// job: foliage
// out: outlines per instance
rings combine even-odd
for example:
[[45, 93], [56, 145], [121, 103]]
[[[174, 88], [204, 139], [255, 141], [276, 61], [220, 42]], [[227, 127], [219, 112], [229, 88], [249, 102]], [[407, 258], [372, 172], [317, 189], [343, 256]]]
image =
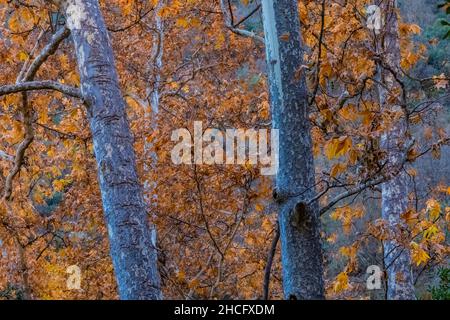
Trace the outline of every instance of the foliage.
[[[450, 21], [446, 20], [447, 19], [442, 19], [440, 22], [446, 32], [443, 38], [446, 39], [450, 38]], [[447, 15], [450, 15], [450, 1], [448, 0], [446, 2], [438, 5], [438, 7], [444, 9]]]
[[[159, 1], [115, 0], [100, 1], [113, 46], [122, 91], [127, 103], [127, 113], [133, 133], [140, 177], [145, 186], [150, 220], [156, 224], [158, 233], [159, 264], [165, 298], [173, 299], [260, 299], [269, 248], [277, 226], [276, 207], [272, 197], [272, 179], [260, 176], [258, 166], [175, 166], [170, 159], [172, 130], [183, 128], [191, 129], [194, 120], [216, 128], [270, 128], [271, 122], [263, 44], [251, 37], [244, 37], [226, 24], [219, 4], [213, 1], [171, 0], [158, 9]], [[325, 12], [320, 1], [299, 1], [305, 52], [303, 69], [291, 71], [306, 79], [310, 93], [309, 106], [315, 155], [318, 203], [322, 209], [323, 236], [327, 259], [326, 277], [328, 298], [369, 298], [363, 282], [367, 265], [381, 263], [383, 241], [395, 240], [411, 254], [414, 273], [431, 272], [435, 265], [444, 265], [448, 254], [448, 228], [450, 223], [449, 182], [445, 169], [446, 147], [449, 143], [448, 118], [442, 117], [447, 107], [444, 96], [448, 89], [448, 42], [432, 42], [443, 33], [438, 23], [424, 29], [413, 23], [400, 22], [401, 66], [394, 66], [406, 89], [388, 88], [389, 109], [383, 109], [377, 92], [378, 72], [383, 55], [376, 49], [377, 36], [366, 27], [365, 10], [370, 1], [362, 0], [339, 1], [325, 0]], [[0, 297], [7, 299], [31, 298], [38, 299], [116, 299], [117, 292], [113, 269], [109, 255], [108, 231], [103, 218], [96, 166], [86, 110], [81, 102], [60, 92], [37, 91], [27, 94], [32, 116], [33, 138], [12, 184], [12, 199], [0, 203], [0, 265]], [[56, 7], [45, 1], [10, 2], [0, 0], [0, 86], [14, 83], [64, 23]], [[410, 130], [402, 142], [405, 148], [405, 167], [415, 188], [408, 196], [410, 209], [402, 215], [403, 232], [394, 234], [380, 217], [379, 186], [394, 172], [385, 168], [387, 156], [379, 141], [404, 115], [407, 109]], [[22, 111], [22, 93], [0, 96], [0, 152], [0, 189], [2, 193], [19, 145], [26, 137], [27, 128]], [[74, 87], [81, 86], [71, 42], [65, 39], [38, 71], [37, 79], [49, 79]], [[235, 24], [255, 10], [257, 1], [230, 1]], [[271, 298], [282, 299], [280, 256], [276, 253], [272, 269]], [[68, 290], [66, 268], [77, 264], [83, 272], [82, 290]], [[262, 37], [261, 20], [258, 10], [238, 26]], [[441, 273], [441, 285], [432, 291], [434, 297], [448, 296], [448, 273]], [[333, 203], [333, 199], [345, 193], [351, 194]], [[159, 52], [162, 56], [162, 66], [156, 62]], [[162, 22], [163, 30], [158, 30], [157, 20]], [[151, 97], [157, 94], [159, 106]]]
[[442, 268], [438, 271], [439, 277], [439, 285], [431, 288], [430, 291], [432, 295], [433, 300], [450, 300], [450, 269], [446, 268]]

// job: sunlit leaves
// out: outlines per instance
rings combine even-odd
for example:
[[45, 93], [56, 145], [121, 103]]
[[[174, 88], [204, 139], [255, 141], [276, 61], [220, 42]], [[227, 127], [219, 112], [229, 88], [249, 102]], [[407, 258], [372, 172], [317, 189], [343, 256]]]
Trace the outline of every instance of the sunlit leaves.
[[30, 8], [23, 7], [19, 7], [18, 9], [14, 11], [11, 17], [9, 18], [8, 25], [11, 31], [17, 33], [22, 31], [26, 31], [31, 29], [36, 21], [36, 17], [35, 16]]
[[427, 201], [427, 210], [429, 214], [430, 219], [433, 221], [437, 219], [440, 215], [441, 211], [441, 206], [439, 202], [434, 199], [431, 199]]
[[337, 220], [341, 222], [342, 223], [342, 227], [345, 233], [350, 233], [352, 226], [352, 224], [355, 219], [359, 219], [363, 217], [365, 212], [364, 213], [364, 208], [361, 206], [349, 207], [351, 206], [343, 206], [345, 207], [336, 208], [330, 215], [333, 220]]
[[333, 288], [335, 293], [339, 293], [347, 289], [349, 285], [349, 281], [348, 276], [346, 272], [342, 272], [338, 274], [335, 280]]
[[421, 245], [416, 243], [417, 242], [411, 242], [411, 256], [414, 263], [418, 266], [426, 263], [429, 261], [430, 257], [426, 251], [425, 251]]
[[343, 136], [339, 138], [335, 138], [327, 142], [325, 146], [325, 155], [329, 158], [327, 159], [331, 160], [335, 158], [338, 158], [346, 154], [350, 149], [352, 145], [352, 141], [351, 137]]

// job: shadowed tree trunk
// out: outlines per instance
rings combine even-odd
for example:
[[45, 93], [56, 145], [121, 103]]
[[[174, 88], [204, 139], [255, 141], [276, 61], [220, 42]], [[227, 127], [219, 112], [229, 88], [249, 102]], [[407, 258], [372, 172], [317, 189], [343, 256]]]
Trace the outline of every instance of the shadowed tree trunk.
[[[381, 139], [381, 147], [387, 154], [388, 166], [392, 168], [391, 172], [398, 174], [390, 180], [382, 184], [382, 218], [388, 222], [391, 234], [395, 237], [407, 231], [407, 225], [402, 221], [401, 216], [408, 208], [408, 197], [410, 180], [404, 168], [398, 168], [404, 158], [405, 146], [408, 142], [406, 117], [399, 119]], [[390, 91], [403, 92], [393, 73], [401, 74], [399, 68], [401, 60], [398, 27], [397, 8], [395, 0], [381, 2], [380, 7], [384, 15], [385, 27], [381, 35], [381, 56], [383, 60], [380, 70], [381, 81], [383, 86], [379, 85], [380, 103], [384, 111], [402, 111], [401, 105], [391, 106], [388, 100]], [[384, 263], [387, 274], [387, 299], [394, 300], [416, 299], [415, 298], [410, 252], [408, 247], [394, 239], [384, 241]]]
[[324, 299], [324, 293], [322, 252], [319, 229], [320, 223], [317, 204], [306, 206], [307, 201], [315, 197], [315, 173], [309, 120], [307, 114], [308, 101], [304, 74], [302, 72], [303, 46], [300, 33], [300, 25], [297, 2], [293, 0], [263, 0], [262, 4], [268, 72], [273, 128], [279, 130], [279, 169], [277, 175], [274, 196], [279, 205], [279, 216], [284, 295], [286, 299]]
[[135, 153], [133, 147], [133, 138], [126, 117], [124, 100], [119, 85], [113, 54], [105, 24], [97, 0], [70, 0], [59, 2], [66, 16], [68, 27], [71, 31], [80, 74], [82, 95], [86, 102], [94, 146], [95, 155], [98, 165], [98, 173], [104, 211], [110, 242], [110, 250], [117, 280], [120, 299], [161, 299], [160, 281], [157, 266], [156, 233], [155, 228], [150, 225], [141, 187], [135, 167]]

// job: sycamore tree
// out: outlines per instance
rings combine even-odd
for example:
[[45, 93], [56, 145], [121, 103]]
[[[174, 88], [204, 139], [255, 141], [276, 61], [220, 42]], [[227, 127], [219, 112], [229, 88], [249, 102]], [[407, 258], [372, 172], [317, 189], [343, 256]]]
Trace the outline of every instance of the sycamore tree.
[[[28, 53], [21, 52], [24, 62], [14, 84], [4, 86], [0, 89], [1, 95], [20, 93], [17, 109], [25, 133], [24, 138], [16, 148], [11, 171], [6, 178], [3, 199], [6, 209], [13, 196], [13, 186], [14, 180], [24, 163], [25, 154], [34, 140], [34, 124], [36, 113], [29, 91], [46, 90], [53, 90], [70, 97], [79, 99], [85, 108], [90, 127], [94, 153], [97, 161], [99, 184], [109, 237], [111, 255], [115, 270], [120, 297], [126, 299], [157, 299], [161, 297], [159, 277], [156, 262], [156, 231], [149, 224], [141, 186], [136, 170], [133, 140], [125, 112], [125, 103], [118, 81], [113, 54], [107, 30], [97, 1], [55, 1], [56, 10], [64, 15], [65, 23], [51, 37], [48, 43], [39, 52], [39, 41], [31, 57]], [[35, 80], [40, 67], [57, 49], [59, 44], [70, 35], [73, 44], [80, 81], [80, 88], [49, 79]], [[31, 13], [30, 8], [20, 8], [11, 19], [37, 19]], [[39, 36], [48, 36], [51, 30], [47, 29]], [[5, 214], [15, 214], [9, 211]]]
[[[367, 265], [379, 266], [383, 288], [399, 282], [417, 285], [437, 266], [444, 266], [448, 252], [448, 181], [444, 176], [428, 183], [430, 176], [422, 168], [424, 161], [436, 167], [449, 141], [445, 113], [449, 77], [441, 72], [424, 79], [415, 76], [414, 66], [428, 54], [415, 37], [421, 30], [417, 25], [405, 23], [396, 9], [388, 16], [398, 19], [397, 41], [395, 60], [387, 53], [385, 25], [374, 18], [379, 1], [354, 0], [348, 1], [129, 0], [101, 1], [0, 1], [0, 189], [3, 199], [0, 206], [0, 299], [74, 299], [157, 298], [199, 299], [368, 298], [375, 294], [365, 287]], [[193, 122], [202, 122], [202, 129], [280, 129], [280, 169], [277, 177], [261, 176], [259, 165], [191, 164], [178, 165], [171, 161], [173, 131], [186, 128], [194, 137]], [[407, 178], [408, 190], [399, 194], [403, 208], [394, 212], [400, 231], [382, 213], [383, 186]], [[404, 123], [407, 128], [393, 142], [398, 155], [394, 162], [382, 138]], [[382, 252], [391, 244], [411, 262]], [[410, 279], [398, 273], [396, 264], [412, 271]], [[71, 282], [79, 270], [80, 280]], [[382, 298], [405, 298], [388, 294]]]

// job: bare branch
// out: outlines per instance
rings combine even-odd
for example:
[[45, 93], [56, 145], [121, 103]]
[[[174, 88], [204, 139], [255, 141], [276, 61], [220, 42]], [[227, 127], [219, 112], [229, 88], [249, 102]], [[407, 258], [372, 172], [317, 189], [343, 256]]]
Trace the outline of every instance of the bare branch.
[[279, 226], [277, 222], [277, 224], [274, 236], [271, 245], [267, 260], [267, 261], [264, 274], [263, 293], [263, 300], [268, 300], [269, 298], [269, 292], [270, 280], [271, 272], [273, 261], [276, 251], [277, 245], [279, 241], [280, 235]]
[[237, 28], [239, 26], [247, 20], [252, 16], [258, 11], [261, 9], [261, 4], [258, 4], [251, 12], [236, 23], [234, 23], [233, 27]]
[[37, 72], [42, 65], [47, 59], [47, 58], [55, 53], [60, 43], [70, 35], [69, 29], [63, 28], [53, 35], [53, 36], [49, 43], [45, 46], [41, 52], [34, 60], [31, 64], [27, 71], [18, 81], [19, 82], [25, 81], [29, 81], [33, 80]]
[[16, 85], [8, 85], [0, 87], [0, 97], [4, 95], [21, 92], [22, 94], [22, 104], [21, 111], [25, 133], [25, 137], [18, 147], [13, 162], [14, 164], [12, 169], [6, 178], [3, 198], [8, 201], [11, 199], [13, 188], [13, 180], [20, 171], [25, 161], [25, 152], [34, 140], [33, 119], [33, 108], [28, 105], [27, 91], [38, 90], [53, 90], [61, 92], [69, 96], [82, 99], [82, 95], [80, 90], [54, 81], [33, 81], [39, 69], [49, 56], [55, 53], [60, 43], [69, 36], [70, 32], [66, 27], [57, 32], [30, 65], [24, 74], [20, 73], [18, 77]]
[[320, 215], [322, 215], [332, 208], [335, 205], [342, 200], [352, 196], [361, 192], [369, 188], [380, 184], [386, 181], [386, 177], [382, 176], [379, 177], [373, 180], [367, 182], [359, 186], [342, 193], [337, 196], [328, 203], [325, 207], [321, 208], [320, 213]]
[[[338, 195], [334, 198], [325, 206], [319, 211], [319, 215], [322, 215], [332, 208], [340, 201], [357, 194], [369, 188], [373, 187], [390, 180], [399, 174], [403, 168], [406, 163], [410, 161], [408, 158], [408, 151], [412, 148], [416, 141], [411, 140], [405, 149], [404, 155], [402, 161], [397, 165], [395, 167], [387, 166], [385, 172], [381, 172], [379, 176], [368, 181], [354, 188], [348, 190]], [[309, 201], [310, 204], [318, 200], [318, 198], [315, 198]]]
[[46, 31], [42, 29], [39, 35], [36, 40], [36, 42], [33, 48], [30, 53], [28, 58], [24, 63], [16, 79], [17, 79], [16, 82], [20, 82], [20, 81], [27, 70], [30, 62], [30, 60], [34, 55], [38, 48], [42, 38], [45, 34]]
[[10, 155], [5, 152], [0, 150], [0, 159], [1, 159], [12, 162], [13, 160], [14, 162], [14, 157]]
[[27, 149], [30, 145], [34, 139], [34, 132], [32, 126], [33, 116], [33, 112], [32, 108], [29, 108], [28, 103], [27, 95], [24, 93], [22, 96], [23, 100], [21, 113], [22, 111], [23, 120], [25, 131], [25, 136], [23, 141], [18, 146], [14, 160], [14, 165], [11, 171], [7, 177], [5, 183], [5, 188], [3, 198], [8, 201], [11, 199], [12, 192], [13, 186], [12, 187], [13, 180], [20, 170], [24, 162], [25, 158], [25, 153]]
[[0, 87], [0, 97], [4, 95], [21, 92], [41, 90], [52, 90], [60, 92], [75, 98], [82, 99], [82, 94], [80, 89], [62, 84], [58, 82], [54, 81], [50, 81], [44, 80], [46, 81], [32, 81], [20, 83], [13, 85], [7, 85]]
[[261, 37], [255, 34], [254, 32], [242, 29], [236, 28], [233, 23], [232, 18], [231, 19], [232, 15], [231, 9], [226, 5], [225, 0], [220, 0], [221, 9], [224, 17], [225, 26], [232, 32], [241, 36], [247, 37], [251, 38], [256, 41], [263, 44], [265, 43], [264, 38]]

